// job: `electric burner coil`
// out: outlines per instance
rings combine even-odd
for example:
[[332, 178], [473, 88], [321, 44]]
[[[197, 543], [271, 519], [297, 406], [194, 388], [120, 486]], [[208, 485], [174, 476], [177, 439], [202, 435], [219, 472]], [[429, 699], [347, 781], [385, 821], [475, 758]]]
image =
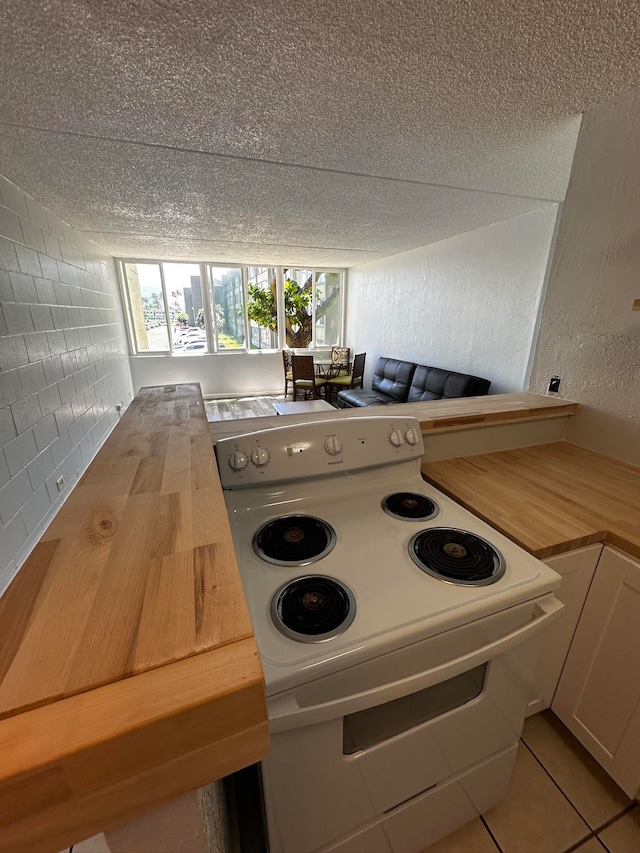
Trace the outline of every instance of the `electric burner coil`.
[[354, 595], [347, 586], [328, 576], [317, 575], [300, 577], [288, 582], [278, 589], [272, 598], [270, 609], [272, 620], [279, 631], [287, 637], [302, 642], [320, 642], [332, 639], [344, 632], [351, 624], [355, 618], [356, 604]]
[[397, 492], [386, 496], [381, 503], [382, 509], [390, 516], [404, 520], [417, 521], [424, 521], [431, 520], [439, 514], [439, 508], [437, 504], [425, 495], [409, 492]]
[[500, 579], [506, 571], [506, 565], [502, 554], [489, 542], [476, 534], [455, 528], [429, 528], [414, 535], [409, 542], [409, 553], [413, 561], [421, 570], [435, 578], [451, 583], [467, 586], [481, 586], [493, 583]]
[[252, 546], [255, 552], [261, 559], [277, 565], [304, 566], [321, 559], [333, 549], [337, 540], [335, 532], [329, 524], [313, 516], [291, 515], [280, 517], [263, 525], [255, 534], [252, 541]]

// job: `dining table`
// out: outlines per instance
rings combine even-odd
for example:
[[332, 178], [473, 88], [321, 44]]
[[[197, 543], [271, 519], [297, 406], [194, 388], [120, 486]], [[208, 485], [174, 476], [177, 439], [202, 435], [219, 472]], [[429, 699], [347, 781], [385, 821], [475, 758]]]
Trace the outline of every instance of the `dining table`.
[[330, 355], [324, 354], [313, 355], [315, 374], [317, 378], [330, 378], [337, 375], [339, 371], [350, 371], [350, 363], [332, 363]]

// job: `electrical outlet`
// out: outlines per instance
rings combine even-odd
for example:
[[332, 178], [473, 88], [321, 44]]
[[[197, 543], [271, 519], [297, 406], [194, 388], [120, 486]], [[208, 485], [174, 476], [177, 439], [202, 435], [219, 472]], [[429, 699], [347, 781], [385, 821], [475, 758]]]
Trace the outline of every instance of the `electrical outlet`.
[[64, 480], [64, 476], [60, 476], [56, 481], [56, 485], [59, 492], [63, 490], [65, 482]]
[[561, 377], [557, 376], [552, 376], [549, 382], [548, 392], [556, 395], [559, 391], [561, 381]]

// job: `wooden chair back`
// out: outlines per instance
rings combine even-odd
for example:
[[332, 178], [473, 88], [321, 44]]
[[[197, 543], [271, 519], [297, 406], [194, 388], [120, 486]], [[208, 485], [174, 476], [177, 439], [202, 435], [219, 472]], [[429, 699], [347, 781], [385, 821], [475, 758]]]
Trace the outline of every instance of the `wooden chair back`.
[[299, 380], [310, 380], [315, 381], [315, 369], [313, 356], [309, 355], [292, 355], [292, 365], [293, 379], [294, 383]]
[[295, 402], [298, 391], [302, 391], [305, 395], [314, 399], [318, 398], [318, 389], [322, 387], [326, 384], [326, 379], [317, 379], [315, 375], [315, 368], [313, 356], [307, 355], [302, 356], [292, 355], [292, 363], [293, 385], [294, 386], [293, 395]]
[[353, 367], [351, 378], [351, 388], [357, 387], [361, 387], [363, 383], [363, 378], [365, 366], [366, 353], [361, 353], [354, 356]]
[[289, 350], [283, 350], [282, 352], [285, 384], [284, 389], [284, 396], [287, 397], [288, 393], [288, 384], [292, 379], [292, 352]]
[[349, 369], [350, 355], [350, 347], [331, 347], [331, 367], [333, 371], [341, 369], [345, 371]]

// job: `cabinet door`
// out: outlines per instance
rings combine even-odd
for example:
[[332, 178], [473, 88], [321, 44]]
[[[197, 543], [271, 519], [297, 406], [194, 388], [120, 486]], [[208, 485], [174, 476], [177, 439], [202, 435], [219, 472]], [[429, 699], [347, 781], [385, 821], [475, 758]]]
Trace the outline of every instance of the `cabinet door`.
[[528, 715], [538, 712], [550, 707], [585, 601], [602, 549], [600, 543], [581, 548], [544, 560], [545, 564], [561, 575], [561, 586], [554, 594], [565, 606], [560, 617], [548, 628], [543, 640], [531, 697], [528, 708]]
[[640, 563], [609, 547], [604, 547], [551, 708], [630, 797], [635, 797], [640, 782]]

